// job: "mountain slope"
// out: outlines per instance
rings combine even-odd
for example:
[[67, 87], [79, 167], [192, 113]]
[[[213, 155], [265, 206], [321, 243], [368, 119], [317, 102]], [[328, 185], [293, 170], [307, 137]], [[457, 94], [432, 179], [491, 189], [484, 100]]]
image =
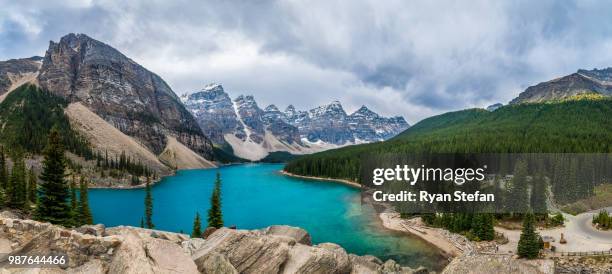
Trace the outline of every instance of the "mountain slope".
[[47, 136], [51, 128], [55, 127], [59, 130], [63, 137], [66, 149], [78, 155], [90, 157], [92, 152], [88, 142], [80, 136], [71, 126], [68, 117], [63, 113], [67, 103], [64, 99], [49, 92], [45, 92], [30, 84], [25, 84], [16, 89], [8, 95], [4, 101], [0, 103], [0, 143], [12, 149], [19, 148], [36, 153], [41, 153], [47, 143]]
[[78, 101], [124, 133], [137, 139], [154, 153], [159, 155], [164, 149], [168, 141], [167, 136], [172, 136], [200, 155], [209, 159], [213, 158], [212, 143], [201, 131], [196, 121], [181, 103], [179, 99], [165, 82], [158, 76], [142, 67], [113, 48], [83, 34], [68, 34], [60, 39], [59, 43], [51, 42], [44, 58], [38, 77], [38, 81], [41, 87], [72, 102]]
[[312, 153], [353, 144], [365, 143], [384, 140], [394, 136], [409, 126], [402, 117], [385, 118], [371, 111], [364, 106], [351, 115], [347, 115], [340, 103], [335, 101], [328, 105], [321, 106], [307, 111], [298, 111], [291, 104], [283, 113], [274, 105], [270, 105], [261, 110], [254, 97], [241, 95], [232, 101], [220, 84], [209, 84], [199, 91], [181, 96], [182, 101], [195, 117], [203, 130], [213, 141], [218, 146], [231, 146], [234, 154], [240, 157], [252, 160], [259, 160], [274, 152], [286, 152], [298, 155]]
[[9, 92], [26, 83], [36, 83], [36, 78], [38, 75], [38, 71], [42, 64], [42, 57], [33, 56], [35, 57], [17, 59], [13, 59], [5, 61], [0, 61], [0, 103], [5, 99]]
[[549, 152], [571, 153], [576, 152], [612, 152], [612, 99], [605, 98], [597, 100], [586, 100], [568, 101], [551, 104], [546, 103], [523, 104], [504, 106], [491, 113], [481, 109], [472, 109], [439, 115], [423, 120], [396, 137], [384, 142], [343, 148], [300, 157], [289, 163], [285, 169], [296, 174], [357, 180], [360, 156], [381, 153], [410, 152], [454, 152], [487, 153], [524, 152], [524, 153]]
[[537, 84], [529, 87], [516, 98], [511, 101], [510, 104], [527, 103], [533, 103], [566, 99], [577, 95], [595, 93], [607, 96], [612, 95], [612, 67], [600, 70], [596, 69], [592, 70], [579, 70], [575, 73], [549, 81]]
[[65, 110], [65, 113], [69, 119], [72, 128], [78, 132], [89, 141], [90, 146], [93, 150], [107, 153], [110, 155], [120, 155], [123, 153], [142, 163], [159, 174], [164, 175], [170, 173], [170, 168], [162, 163], [155, 154], [150, 151], [131, 137], [126, 135], [84, 106], [79, 102], [70, 104]]

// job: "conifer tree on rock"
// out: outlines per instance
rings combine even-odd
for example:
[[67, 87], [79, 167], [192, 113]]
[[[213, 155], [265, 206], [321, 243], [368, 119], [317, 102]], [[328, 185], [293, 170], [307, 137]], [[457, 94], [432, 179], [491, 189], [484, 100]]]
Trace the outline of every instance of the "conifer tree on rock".
[[69, 186], [65, 179], [65, 157], [62, 142], [59, 131], [55, 128], [51, 130], [48, 139], [48, 143], [44, 153], [43, 169], [40, 177], [41, 181], [39, 189], [39, 196], [36, 215], [36, 219], [46, 222], [67, 226], [71, 224], [72, 219], [70, 206], [68, 200], [70, 195], [69, 190]]
[[215, 186], [211, 196], [211, 206], [208, 213], [208, 226], [211, 227], [219, 228], [223, 227], [223, 220], [221, 206], [221, 181], [220, 174], [218, 171], [216, 175]]
[[201, 220], [200, 216], [198, 212], [196, 212], [196, 215], [194, 219], [193, 228], [191, 235], [192, 238], [197, 238], [202, 236], [201, 225]]

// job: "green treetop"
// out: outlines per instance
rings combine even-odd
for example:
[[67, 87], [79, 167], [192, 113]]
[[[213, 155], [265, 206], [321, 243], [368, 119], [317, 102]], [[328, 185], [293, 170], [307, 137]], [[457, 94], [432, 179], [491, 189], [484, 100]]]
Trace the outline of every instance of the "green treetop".
[[211, 205], [208, 214], [208, 226], [211, 227], [219, 228], [223, 227], [223, 220], [221, 206], [221, 181], [220, 174], [221, 173], [217, 172], [216, 177], [214, 190], [213, 190], [210, 201], [211, 201]]
[[83, 224], [88, 225], [93, 224], [93, 219], [88, 200], [88, 188], [87, 183], [84, 179], [82, 176], [79, 185], [79, 201], [78, 212], [80, 223]]
[[154, 228], [154, 225], [152, 220], [153, 208], [153, 199], [151, 191], [150, 180], [149, 176], [147, 178], [145, 190], [145, 198], [144, 202], [145, 206], [145, 219], [146, 227], [150, 229]]
[[66, 202], [69, 198], [69, 187], [65, 179], [65, 156], [61, 138], [58, 130], [54, 129], [50, 132], [48, 139], [48, 143], [44, 154], [43, 169], [40, 176], [41, 182], [39, 189], [39, 196], [36, 217], [38, 220], [67, 226], [71, 224], [72, 219], [70, 205]]
[[523, 227], [518, 244], [518, 255], [525, 258], [532, 259], [539, 257], [539, 250], [541, 249], [540, 240], [540, 236], [536, 233], [535, 228], [535, 216], [531, 213], [529, 213], [524, 216]]
[[202, 237], [201, 224], [201, 220], [200, 216], [198, 212], [197, 211], [194, 219], [193, 228], [191, 235], [192, 238]]

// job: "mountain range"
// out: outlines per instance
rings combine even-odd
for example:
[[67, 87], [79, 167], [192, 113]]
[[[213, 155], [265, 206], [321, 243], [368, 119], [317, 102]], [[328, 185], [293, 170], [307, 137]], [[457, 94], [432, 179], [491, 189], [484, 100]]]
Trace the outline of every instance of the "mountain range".
[[[349, 116], [337, 101], [308, 111], [298, 111], [292, 106], [281, 112], [273, 104], [261, 110], [252, 96], [238, 96], [232, 101], [221, 85], [209, 85], [200, 91], [179, 97], [161, 77], [143, 67], [114, 48], [83, 34], [67, 34], [57, 42], [51, 41], [43, 57], [37, 56], [0, 62], [0, 104], [23, 84], [32, 84], [41, 90], [49, 92], [52, 97], [35, 97], [39, 100], [66, 101], [61, 106], [73, 130], [83, 137], [94, 153], [103, 153], [114, 160], [124, 154], [137, 162], [145, 164], [160, 174], [165, 174], [175, 169], [212, 167], [215, 163], [238, 160], [234, 155], [251, 160], [260, 160], [271, 152], [280, 151], [295, 154], [305, 154], [348, 145], [386, 140], [409, 127], [402, 117], [384, 118], [364, 107]], [[22, 89], [17, 99], [31, 98], [32, 88]], [[20, 109], [19, 100], [9, 100], [13, 105], [4, 107], [16, 110]], [[35, 102], [36, 107], [44, 106], [44, 102]]]
[[586, 70], [580, 69], [575, 73], [535, 85], [529, 87], [516, 98], [511, 101], [510, 104], [529, 103], [536, 103], [550, 101], [567, 99], [576, 96], [587, 94], [595, 94], [604, 96], [608, 96], [612, 95], [612, 68]]
[[199, 168], [215, 166], [212, 162], [215, 158], [212, 142], [201, 130], [196, 120], [183, 105], [178, 97], [161, 77], [141, 66], [112, 47], [82, 34], [68, 34], [56, 42], [51, 41], [44, 57], [36, 57], [0, 62], [0, 100], [4, 100], [11, 92], [24, 83], [31, 83], [66, 101], [65, 115], [69, 118], [71, 126], [81, 135], [86, 138], [93, 151], [103, 151], [112, 158], [125, 153], [134, 160], [143, 163], [162, 174], [166, 173], [175, 168]]
[[271, 152], [282, 151], [294, 154], [305, 154], [350, 145], [381, 141], [391, 138], [409, 127], [408, 123], [401, 117], [397, 116], [389, 118], [383, 117], [363, 106], [350, 115], [346, 113], [340, 102], [336, 101], [306, 111], [298, 110], [291, 104], [282, 112], [276, 105], [270, 105], [262, 109], [258, 105], [253, 96], [238, 95], [233, 101], [220, 84], [208, 84], [200, 91], [184, 94], [181, 98], [184, 104], [193, 114], [204, 132], [217, 145], [229, 144], [236, 155], [249, 160], [258, 160], [263, 158]]

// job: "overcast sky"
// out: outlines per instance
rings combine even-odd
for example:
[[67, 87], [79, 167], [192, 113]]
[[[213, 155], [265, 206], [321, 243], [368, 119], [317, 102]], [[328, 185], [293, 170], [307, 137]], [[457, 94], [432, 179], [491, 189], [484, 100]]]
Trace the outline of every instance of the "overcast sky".
[[411, 123], [435, 114], [472, 107], [483, 107], [496, 102], [507, 102], [528, 86], [574, 72], [580, 68], [590, 69], [612, 66], [612, 1], [413, 1], [348, 0], [344, 1], [189, 1], [22, 1], [0, 0], [0, 60], [44, 54], [50, 40], [57, 41], [68, 32], [83, 33], [114, 47], [166, 80], [177, 94], [198, 90], [210, 82], [221, 82], [232, 98], [242, 94], [253, 94], [262, 108], [272, 103], [284, 109], [290, 103], [302, 110], [339, 99], [349, 113], [363, 104], [384, 115], [402, 115]]

